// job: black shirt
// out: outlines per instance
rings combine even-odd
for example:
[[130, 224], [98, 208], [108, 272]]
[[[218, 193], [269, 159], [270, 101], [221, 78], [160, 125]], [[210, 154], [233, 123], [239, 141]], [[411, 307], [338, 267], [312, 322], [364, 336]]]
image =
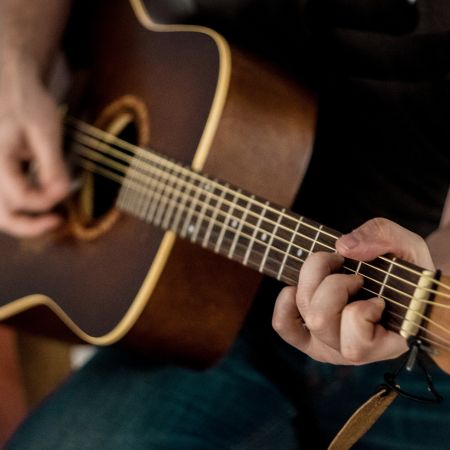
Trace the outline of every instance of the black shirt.
[[173, 0], [161, 3], [157, 0], [148, 0], [149, 9], [161, 20], [171, 11], [178, 20], [205, 24], [218, 30], [235, 45], [242, 46], [276, 63], [320, 94], [319, 119], [314, 155], [294, 208], [302, 214], [346, 233], [371, 217], [385, 216], [425, 236], [437, 228], [450, 181], [450, 2], [446, 0], [419, 0], [416, 8], [408, 6], [407, 0], [375, 0], [371, 2], [344, 2], [340, 0]]

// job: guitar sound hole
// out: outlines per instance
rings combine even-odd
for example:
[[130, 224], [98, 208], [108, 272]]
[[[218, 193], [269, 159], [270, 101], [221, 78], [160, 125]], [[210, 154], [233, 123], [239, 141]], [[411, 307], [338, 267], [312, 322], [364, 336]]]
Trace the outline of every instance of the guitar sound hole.
[[[94, 195], [93, 207], [91, 217], [91, 222], [95, 223], [97, 221], [110, 211], [114, 206], [121, 186], [116, 182], [105, 177], [95, 174], [93, 182], [93, 197]], [[137, 146], [138, 140], [138, 131], [137, 126], [134, 122], [130, 122], [125, 127], [117, 136], [122, 140]], [[129, 164], [121, 159], [118, 159], [111, 156], [112, 159], [123, 167], [122, 170], [113, 171], [121, 176], [124, 176]], [[124, 148], [119, 144], [111, 146], [116, 149], [124, 156], [128, 159], [132, 157], [132, 152]]]
[[[86, 170], [82, 176], [82, 187], [74, 203], [71, 216], [72, 231], [78, 238], [88, 240], [94, 239], [102, 235], [114, 225], [120, 216], [120, 212], [115, 206], [121, 186], [134, 152], [127, 144], [142, 146], [148, 145], [150, 132], [149, 118], [145, 105], [138, 98], [131, 96], [124, 96], [112, 103], [103, 111], [95, 125], [99, 129], [103, 130], [108, 134], [97, 136], [98, 141], [95, 146], [97, 170], [92, 171]], [[115, 141], [110, 138], [111, 134], [120, 138]]]

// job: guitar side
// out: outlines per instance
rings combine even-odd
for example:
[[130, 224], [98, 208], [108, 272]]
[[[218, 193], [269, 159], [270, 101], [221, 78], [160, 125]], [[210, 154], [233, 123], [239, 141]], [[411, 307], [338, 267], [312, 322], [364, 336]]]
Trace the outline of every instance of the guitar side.
[[448, 374], [450, 374], [449, 330], [442, 324], [448, 324], [450, 320], [450, 309], [449, 304], [450, 288], [450, 276], [442, 276], [440, 280], [441, 284], [437, 286], [435, 296], [433, 300], [428, 317], [424, 325], [425, 329], [423, 335], [425, 344], [431, 345], [431, 349], [430, 356], [439, 367]]
[[[312, 146], [316, 112], [313, 98], [273, 70], [229, 48], [224, 39], [212, 31], [194, 27], [154, 25], [140, 0], [131, 0], [134, 12], [122, 1], [104, 2], [108, 14], [98, 16], [92, 51], [93, 58], [92, 79], [83, 109], [84, 116], [96, 122], [115, 105], [120, 109], [120, 99], [127, 99], [122, 106], [132, 108], [128, 99], [136, 99], [136, 104], [147, 113], [140, 116], [141, 142], [189, 164], [280, 204], [290, 206], [305, 171]], [[93, 344], [108, 345], [120, 340], [133, 349], [197, 365], [210, 364], [225, 352], [238, 332], [259, 283], [261, 275], [179, 239], [169, 232], [165, 233], [136, 219], [119, 213], [114, 225], [94, 238], [74, 235], [32, 242], [18, 242], [2, 236], [0, 240], [1, 252], [9, 257], [2, 268], [4, 304], [0, 308], [1, 318], [14, 317], [14, 321], [48, 334], [53, 329], [59, 337], [67, 329], [61, 326], [61, 318], [74, 334]], [[21, 296], [13, 295], [14, 291], [22, 292]]]

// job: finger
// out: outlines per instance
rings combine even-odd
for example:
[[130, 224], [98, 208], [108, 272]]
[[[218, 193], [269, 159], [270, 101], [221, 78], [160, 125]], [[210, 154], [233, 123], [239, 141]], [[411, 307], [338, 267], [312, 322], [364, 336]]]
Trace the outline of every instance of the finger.
[[20, 238], [29, 238], [36, 237], [53, 230], [59, 226], [62, 222], [62, 217], [55, 214], [47, 214], [40, 216], [33, 216], [33, 217], [22, 214], [0, 214], [0, 228], [4, 231], [13, 236]]
[[428, 248], [425, 242], [421, 237], [397, 224], [386, 219], [377, 218], [368, 221], [358, 228], [350, 233], [339, 238], [336, 243], [336, 248], [339, 253], [346, 257], [362, 261], [369, 261], [381, 255], [388, 253], [392, 253], [401, 258], [408, 261], [420, 264], [431, 269], [434, 267]]
[[35, 192], [31, 188], [29, 180], [23, 171], [22, 163], [30, 157], [29, 150], [24, 142], [23, 136], [19, 133], [9, 131], [7, 132], [2, 132], [0, 138], [2, 145], [4, 151], [0, 152], [0, 166], [1, 170], [0, 183], [0, 192], [7, 205], [13, 209], [20, 209], [29, 205], [31, 209], [42, 210], [49, 208], [49, 202], [40, 196], [36, 196]]
[[296, 301], [296, 287], [285, 287], [280, 293], [276, 301], [272, 321], [272, 325], [275, 331], [288, 343], [301, 351], [306, 352], [310, 341], [310, 335], [307, 329], [304, 327], [303, 320], [297, 308]]
[[54, 196], [50, 196], [41, 190], [35, 189], [31, 186], [29, 180], [22, 170], [21, 165], [21, 161], [13, 157], [9, 157], [0, 162], [2, 167], [0, 181], [0, 190], [5, 201], [11, 210], [20, 211], [37, 212], [46, 211], [52, 208], [56, 204]]
[[[49, 210], [65, 196], [68, 190], [67, 173], [61, 159], [56, 165], [51, 162], [51, 156], [45, 156], [50, 147], [45, 148], [45, 138], [39, 142], [39, 136], [45, 136], [45, 131], [37, 132], [34, 138], [28, 134], [26, 139], [19, 133], [7, 129], [3, 129], [1, 137], [3, 147], [5, 151], [0, 152], [0, 165], [1, 169], [0, 184], [0, 191], [4, 194], [4, 198], [12, 209], [18, 211], [39, 212]], [[32, 160], [36, 153], [44, 155], [39, 160], [35, 160], [49, 181], [45, 185], [33, 186], [30, 178], [23, 170], [23, 161]], [[47, 167], [54, 167], [55, 173], [48, 172]]]
[[299, 282], [297, 293], [297, 305], [302, 315], [307, 313], [313, 296], [318, 287], [328, 275], [340, 269], [345, 259], [340, 255], [334, 253], [318, 252], [311, 255], [307, 258], [300, 271]]
[[361, 364], [376, 361], [395, 358], [399, 356], [407, 350], [407, 344], [405, 339], [398, 334], [387, 330], [379, 324], [384, 308], [384, 301], [378, 298], [360, 301], [348, 305], [344, 310], [342, 314], [341, 329], [341, 353], [348, 361], [354, 364]]
[[38, 178], [41, 189], [45, 195], [52, 199], [55, 203], [63, 199], [68, 195], [70, 188], [70, 181], [66, 165], [63, 158], [62, 148], [61, 127], [59, 117], [55, 114], [48, 113], [45, 124], [38, 123], [34, 123], [28, 127], [28, 143], [35, 158], [35, 162], [38, 173]]
[[341, 317], [342, 311], [347, 304], [350, 297], [360, 290], [363, 284], [363, 278], [358, 275], [352, 275], [334, 274], [329, 276], [320, 284], [312, 298], [310, 305], [306, 312], [301, 312], [304, 320], [313, 337], [317, 338], [332, 348], [340, 351], [340, 339]]

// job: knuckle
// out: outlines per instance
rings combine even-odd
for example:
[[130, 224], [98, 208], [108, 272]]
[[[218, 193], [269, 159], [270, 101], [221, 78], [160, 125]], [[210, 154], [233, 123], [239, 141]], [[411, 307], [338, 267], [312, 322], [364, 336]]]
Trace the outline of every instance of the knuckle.
[[392, 222], [385, 218], [381, 217], [377, 217], [367, 221], [364, 227], [368, 233], [377, 236], [384, 238], [390, 235], [390, 229]]
[[418, 246], [416, 247], [423, 248], [427, 248], [426, 242], [425, 241], [421, 236], [416, 233], [412, 232], [410, 232], [411, 234], [411, 239], [413, 242], [413, 247]]
[[282, 333], [284, 329], [284, 322], [279, 316], [277, 312], [276, 311], [273, 315], [272, 320], [272, 327], [278, 334], [282, 334]]
[[319, 313], [310, 311], [306, 314], [302, 315], [303, 318], [308, 329], [313, 332], [316, 331], [320, 331], [324, 329], [329, 325], [327, 319], [324, 314]]
[[295, 302], [298, 310], [302, 316], [303, 318], [308, 313], [310, 308], [310, 304], [308, 296], [304, 293], [300, 287], [299, 288], [296, 295]]
[[322, 284], [323, 288], [334, 293], [338, 290], [340, 291], [343, 287], [344, 288], [348, 280], [348, 275], [342, 274], [330, 274], [323, 280]]
[[366, 350], [361, 346], [353, 344], [347, 344], [341, 346], [341, 353], [344, 358], [352, 363], [352, 364], [357, 365], [364, 364], [367, 354]]
[[343, 311], [343, 315], [345, 315], [345, 320], [347, 320], [352, 323], [359, 320], [361, 316], [361, 309], [364, 305], [364, 303], [358, 302], [353, 302], [355, 303], [350, 303], [346, 305]]
[[311, 264], [312, 263], [321, 265], [327, 263], [329, 258], [329, 253], [321, 251], [313, 253], [308, 257], [308, 258]]

